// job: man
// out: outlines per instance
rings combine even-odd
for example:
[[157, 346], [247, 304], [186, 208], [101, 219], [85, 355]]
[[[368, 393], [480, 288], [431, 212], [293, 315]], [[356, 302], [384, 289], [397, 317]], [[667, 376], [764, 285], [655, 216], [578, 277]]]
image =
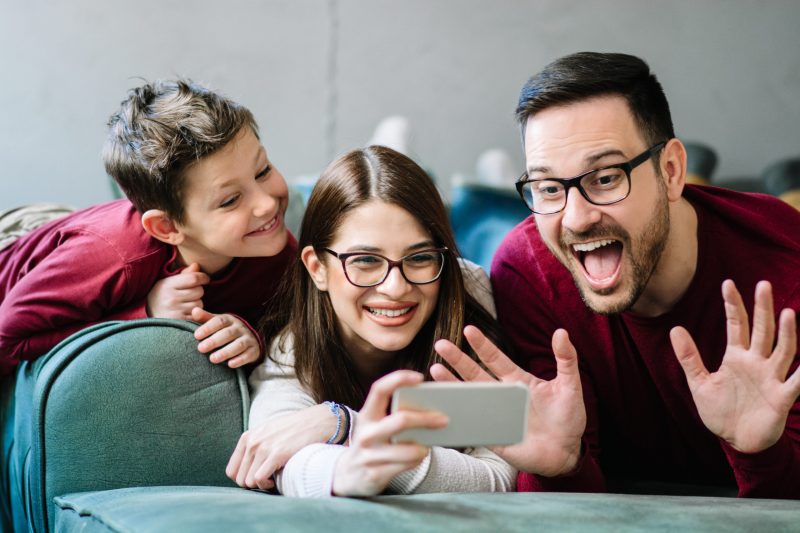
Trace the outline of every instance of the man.
[[[493, 259], [492, 280], [499, 319], [513, 346], [516, 366], [472, 327], [464, 332], [488, 368], [501, 380], [529, 382], [531, 398], [528, 432], [524, 443], [497, 451], [520, 470], [519, 490], [597, 491], [624, 490], [635, 482], [675, 483], [735, 489], [740, 496], [800, 499], [800, 373], [797, 369], [796, 311], [800, 308], [800, 213], [775, 198], [685, 185], [686, 151], [673, 132], [668, 103], [661, 87], [642, 59], [622, 54], [579, 53], [559, 59], [529, 80], [522, 90], [517, 113], [522, 129], [527, 171], [516, 185], [533, 214], [508, 235]], [[438, 341], [437, 350], [464, 380], [495, 379], [446, 341]], [[431, 372], [440, 381], [456, 377], [439, 364]], [[752, 336], [747, 313], [753, 308]]]

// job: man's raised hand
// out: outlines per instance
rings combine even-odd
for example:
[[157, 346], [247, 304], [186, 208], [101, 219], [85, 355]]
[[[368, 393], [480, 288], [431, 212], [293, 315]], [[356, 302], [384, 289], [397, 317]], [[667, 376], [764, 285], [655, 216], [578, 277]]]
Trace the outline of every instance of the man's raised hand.
[[[581, 454], [581, 441], [586, 425], [586, 415], [578, 367], [577, 354], [565, 330], [559, 329], [553, 334], [552, 347], [556, 357], [557, 376], [553, 380], [545, 381], [523, 370], [515, 364], [474, 326], [469, 326], [463, 331], [467, 340], [491, 374], [448, 340], [438, 340], [434, 346], [440, 356], [453, 368], [460, 378], [466, 381], [485, 381], [520, 382], [528, 385], [530, 402], [526, 434], [522, 443], [516, 445], [492, 448], [495, 452], [518, 469], [545, 476], [553, 476], [567, 474], [576, 468]], [[430, 374], [438, 381], [453, 381], [459, 379], [442, 364], [434, 364]]]

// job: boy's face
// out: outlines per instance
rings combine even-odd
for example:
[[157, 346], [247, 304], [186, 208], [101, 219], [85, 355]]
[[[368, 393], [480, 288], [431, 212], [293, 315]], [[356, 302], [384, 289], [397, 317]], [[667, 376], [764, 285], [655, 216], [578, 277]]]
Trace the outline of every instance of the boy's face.
[[284, 220], [288, 197], [288, 189], [283, 176], [269, 161], [265, 150], [250, 128], [245, 127], [231, 142], [216, 152], [200, 160], [185, 171], [186, 188], [184, 200], [185, 212], [184, 222], [175, 225], [182, 237], [177, 245], [180, 258], [184, 264], [199, 263], [203, 271], [211, 274], [222, 269], [235, 257], [261, 257], [277, 255], [285, 246], [288, 238]]

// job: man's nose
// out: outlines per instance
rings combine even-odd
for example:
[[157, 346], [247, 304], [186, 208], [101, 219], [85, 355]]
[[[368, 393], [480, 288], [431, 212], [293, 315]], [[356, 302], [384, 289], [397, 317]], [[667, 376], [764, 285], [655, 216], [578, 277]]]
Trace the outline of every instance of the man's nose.
[[587, 200], [577, 188], [571, 188], [567, 193], [566, 203], [562, 217], [561, 225], [575, 233], [580, 233], [585, 231], [597, 223], [601, 221], [602, 214], [598, 207]]

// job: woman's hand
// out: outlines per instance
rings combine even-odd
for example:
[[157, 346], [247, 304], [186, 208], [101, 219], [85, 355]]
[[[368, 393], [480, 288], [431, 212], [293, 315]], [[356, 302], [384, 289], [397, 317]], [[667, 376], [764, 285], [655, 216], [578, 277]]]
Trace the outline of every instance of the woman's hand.
[[336, 419], [327, 405], [319, 404], [273, 420], [257, 428], [253, 428], [242, 434], [226, 468], [226, 475], [241, 487], [267, 490], [274, 487], [273, 474], [284, 466], [292, 456], [307, 445], [326, 442], [337, 428]]
[[447, 417], [437, 413], [412, 411], [400, 411], [386, 416], [392, 394], [397, 387], [419, 384], [424, 377], [415, 371], [401, 370], [386, 375], [373, 383], [364, 405], [358, 415], [358, 422], [348, 450], [340, 457], [335, 467], [332, 492], [338, 496], [368, 496], [382, 493], [395, 476], [420, 464], [428, 454], [430, 448], [417, 444], [411, 443], [391, 444], [391, 436], [410, 428], [440, 428], [447, 425]]

